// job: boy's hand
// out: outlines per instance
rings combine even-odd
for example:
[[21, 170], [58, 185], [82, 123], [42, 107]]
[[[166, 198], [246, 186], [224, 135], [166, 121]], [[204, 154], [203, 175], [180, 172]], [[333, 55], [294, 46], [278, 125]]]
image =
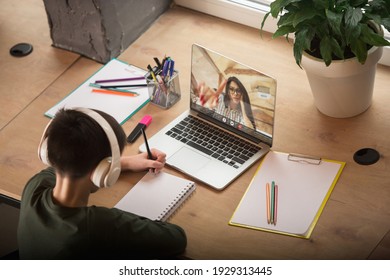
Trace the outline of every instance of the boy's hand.
[[166, 161], [166, 154], [156, 149], [151, 149], [154, 160], [148, 159], [148, 156], [146, 152], [131, 156], [121, 156], [121, 166], [122, 170], [129, 170], [137, 172], [147, 170], [154, 171], [152, 172], [156, 173], [160, 172], [164, 166]]

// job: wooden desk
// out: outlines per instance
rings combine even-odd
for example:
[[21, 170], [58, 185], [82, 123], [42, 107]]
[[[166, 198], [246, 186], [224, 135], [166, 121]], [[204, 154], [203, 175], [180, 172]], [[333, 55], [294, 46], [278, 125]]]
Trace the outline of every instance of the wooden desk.
[[[222, 192], [217, 192], [199, 183], [196, 192], [170, 220], [186, 229], [188, 237], [187, 257], [197, 259], [345, 259], [390, 258], [390, 147], [388, 137], [390, 117], [389, 103], [390, 69], [382, 66], [378, 67], [373, 104], [369, 110], [360, 116], [348, 119], [333, 119], [320, 114], [313, 104], [313, 100], [305, 74], [294, 62], [291, 48], [284, 39], [272, 40], [266, 35], [262, 40], [257, 30], [178, 7], [174, 7], [158, 19], [156, 23], [118, 58], [144, 68], [153, 61], [154, 56], [160, 57], [165, 54], [173, 56], [180, 74], [180, 84], [183, 96], [181, 101], [168, 110], [163, 110], [149, 103], [122, 126], [128, 134], [145, 114], [152, 114], [153, 121], [146, 131], [150, 137], [176, 116], [187, 108], [190, 76], [190, 51], [192, 43], [199, 43], [267, 73], [278, 80], [275, 133], [273, 149], [277, 151], [304, 153], [348, 162], [315, 228], [310, 240], [306, 240], [275, 234], [229, 226], [228, 222], [254, 174], [257, 164], [245, 173]], [[19, 198], [25, 183], [32, 175], [44, 167], [37, 158], [36, 151], [42, 131], [48, 120], [42, 114], [102, 66], [90, 60], [81, 58], [47, 88], [6, 127], [0, 132], [0, 192]], [[90, 203], [112, 207], [145, 173], [126, 173], [113, 188], [101, 190], [92, 196]], [[353, 153], [363, 147], [375, 147], [382, 155], [379, 162], [370, 166], [360, 166], [353, 162]], [[137, 153], [143, 138], [139, 138], [136, 143], [126, 147], [125, 154]], [[181, 174], [167, 167], [167, 171], [182, 176]]]
[[[2, 1], [0, 12], [1, 25], [0, 36], [0, 52], [1, 56], [0, 79], [0, 113], [0, 130], [9, 123], [21, 111], [32, 101], [73, 63], [79, 58], [79, 55], [50, 47], [51, 43], [48, 21], [42, 0], [21, 0], [16, 5], [14, 1]], [[30, 55], [23, 57], [14, 57], [9, 54], [11, 47], [19, 43], [30, 43], [33, 47], [33, 51]]]

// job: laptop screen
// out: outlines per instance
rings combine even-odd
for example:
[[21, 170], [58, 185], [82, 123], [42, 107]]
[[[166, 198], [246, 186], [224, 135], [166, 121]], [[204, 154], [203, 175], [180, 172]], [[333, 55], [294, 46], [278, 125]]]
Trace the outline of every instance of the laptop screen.
[[276, 90], [276, 80], [260, 72], [226, 57], [198, 45], [194, 44], [192, 48], [191, 77], [191, 94], [190, 103], [191, 109], [196, 111], [204, 116], [209, 120], [227, 129], [256, 142], [264, 142], [271, 146], [273, 133]]

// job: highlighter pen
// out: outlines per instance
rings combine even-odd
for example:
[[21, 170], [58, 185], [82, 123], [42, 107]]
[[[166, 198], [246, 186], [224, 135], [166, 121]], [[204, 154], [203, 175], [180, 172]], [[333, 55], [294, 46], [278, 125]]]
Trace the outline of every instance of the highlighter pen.
[[141, 134], [142, 133], [141, 130], [146, 128], [147, 127], [148, 127], [152, 120], [152, 117], [149, 115], [145, 115], [133, 130], [129, 135], [127, 138], [127, 142], [132, 143], [136, 141]]

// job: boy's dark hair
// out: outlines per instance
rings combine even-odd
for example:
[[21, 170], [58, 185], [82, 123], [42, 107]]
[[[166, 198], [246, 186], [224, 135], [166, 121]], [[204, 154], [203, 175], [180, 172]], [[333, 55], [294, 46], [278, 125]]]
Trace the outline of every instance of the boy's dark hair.
[[[111, 156], [111, 150], [109, 141], [106, 134], [101, 126], [91, 117], [79, 111], [70, 109], [62, 109], [57, 112], [47, 131], [48, 145], [48, 158], [51, 164], [60, 174], [69, 176], [72, 178], [79, 178], [84, 176], [93, 170], [99, 163], [104, 158]], [[98, 113], [109, 123], [115, 134], [118, 141], [118, 144], [121, 154], [126, 144], [126, 136], [122, 128], [116, 120], [111, 116], [101, 111], [93, 110]]]

